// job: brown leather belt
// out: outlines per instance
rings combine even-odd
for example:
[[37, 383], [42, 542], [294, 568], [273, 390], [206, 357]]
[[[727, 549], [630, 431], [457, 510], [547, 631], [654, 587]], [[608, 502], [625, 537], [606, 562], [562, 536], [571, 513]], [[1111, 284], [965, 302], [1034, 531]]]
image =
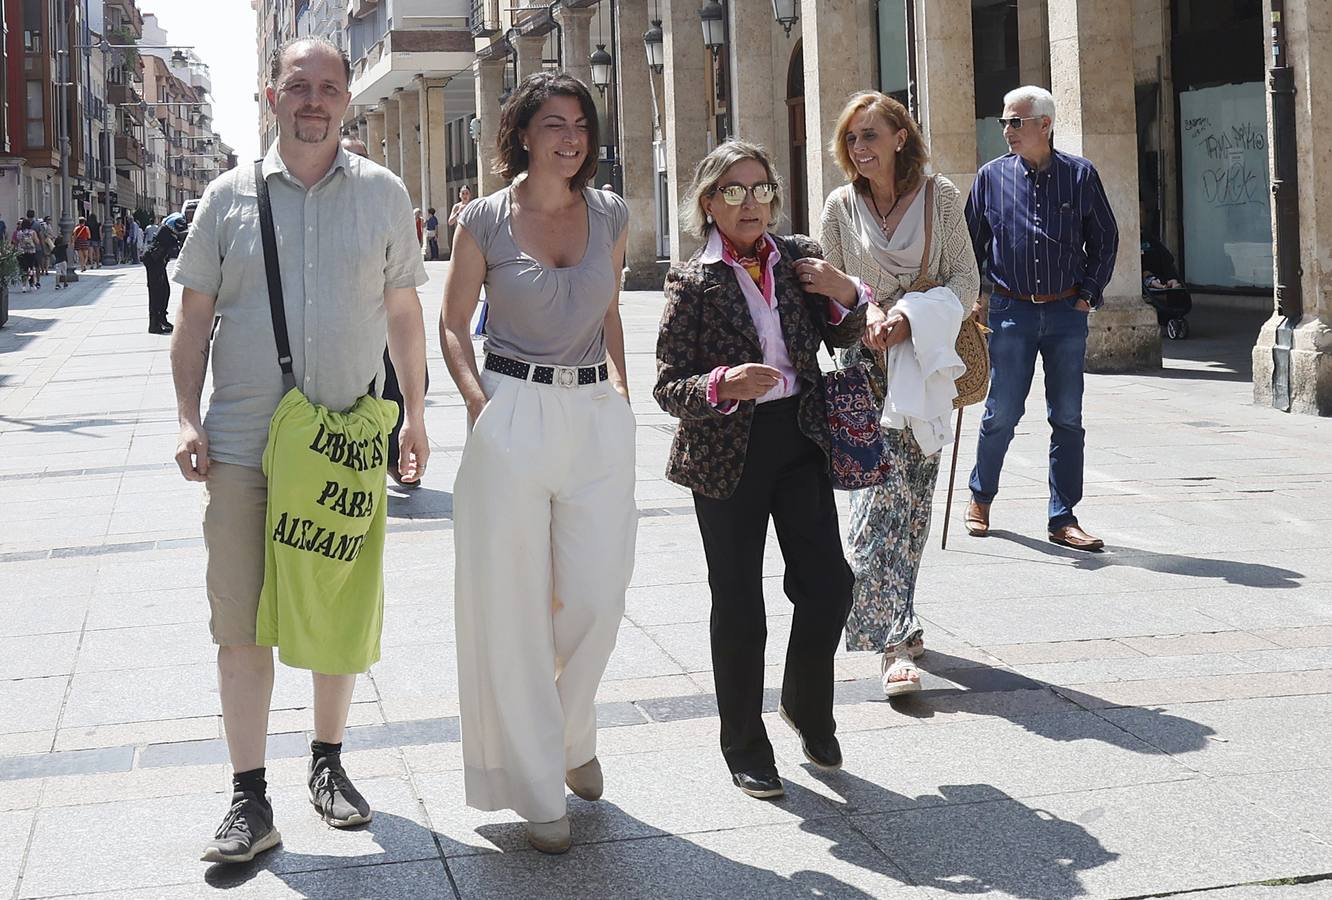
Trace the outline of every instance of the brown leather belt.
[[1080, 286], [1075, 286], [1057, 294], [1019, 294], [996, 284], [993, 292], [1004, 296], [1040, 304], [1066, 299], [1078, 296], [1080, 292]]

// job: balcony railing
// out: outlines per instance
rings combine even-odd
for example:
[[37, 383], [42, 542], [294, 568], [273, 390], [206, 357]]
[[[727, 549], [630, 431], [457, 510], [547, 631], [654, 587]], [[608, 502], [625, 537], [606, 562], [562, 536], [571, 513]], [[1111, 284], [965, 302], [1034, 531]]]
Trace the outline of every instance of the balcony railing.
[[145, 152], [143, 146], [132, 135], [121, 133], [116, 135], [115, 146], [116, 158], [118, 162], [122, 162], [134, 167], [142, 169], [145, 163]]
[[468, 22], [470, 32], [476, 37], [489, 37], [499, 32], [500, 25], [496, 0], [471, 0]]

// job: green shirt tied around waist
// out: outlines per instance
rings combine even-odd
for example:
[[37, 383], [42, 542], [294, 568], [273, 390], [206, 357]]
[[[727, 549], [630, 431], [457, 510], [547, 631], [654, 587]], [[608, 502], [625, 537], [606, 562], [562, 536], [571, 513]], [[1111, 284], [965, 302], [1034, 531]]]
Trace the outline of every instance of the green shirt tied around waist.
[[257, 644], [277, 647], [283, 664], [325, 674], [363, 673], [379, 659], [383, 604], [383, 554], [385, 527], [387, 440], [398, 413], [397, 404], [366, 394], [345, 414], [312, 403], [295, 387], [285, 394], [271, 420], [262, 466], [269, 484], [264, 577], [257, 619]]

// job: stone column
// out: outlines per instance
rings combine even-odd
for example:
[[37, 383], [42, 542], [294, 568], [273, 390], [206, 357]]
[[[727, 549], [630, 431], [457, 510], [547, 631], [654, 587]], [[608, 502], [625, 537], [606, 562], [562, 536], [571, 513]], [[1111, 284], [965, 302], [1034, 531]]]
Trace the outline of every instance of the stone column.
[[736, 135], [744, 139], [761, 145], [776, 153], [778, 132], [785, 137], [786, 129], [777, 127], [773, 113], [776, 95], [784, 96], [785, 79], [777, 80], [762, 74], [773, 72], [772, 7], [771, 0], [729, 0], [727, 6], [729, 15], [730, 41], [728, 46], [732, 117]]
[[478, 196], [485, 196], [502, 187], [504, 182], [493, 170], [493, 159], [495, 154], [500, 114], [499, 96], [503, 89], [506, 58], [490, 60], [478, 60], [474, 63], [476, 108], [481, 130], [477, 144], [478, 160]]
[[384, 111], [384, 129], [385, 165], [395, 174], [401, 176], [402, 170], [401, 161], [401, 117], [399, 100], [400, 94], [396, 92], [393, 97], [386, 99], [382, 104]]
[[519, 35], [513, 41], [517, 56], [517, 76], [519, 81], [534, 73], [541, 71], [543, 67], [544, 50], [548, 35], [533, 36], [529, 35]]
[[401, 177], [408, 190], [413, 206], [423, 208], [422, 199], [422, 143], [420, 94], [417, 90], [409, 88], [402, 91], [399, 95], [401, 147]]
[[623, 193], [629, 208], [629, 236], [626, 250], [627, 288], [638, 290], [660, 289], [662, 280], [657, 258], [656, 166], [654, 148], [655, 76], [646, 65], [642, 37], [649, 24], [648, 4], [622, 4], [618, 10], [618, 41], [613, 51], [617, 61], [617, 109], [620, 128]]
[[1037, 85], [1048, 88], [1050, 84], [1050, 61], [1048, 0], [1017, 0], [1019, 44], [1019, 81], [1025, 85]]
[[593, 8], [572, 8], [561, 6], [555, 11], [554, 16], [561, 28], [562, 60], [564, 71], [580, 80], [591, 89], [593, 87], [591, 68], [589, 60], [592, 49], [590, 41], [590, 26], [594, 13]]
[[[1332, 150], [1332, 97], [1326, 88], [1332, 65], [1332, 8], [1325, 0], [1286, 0], [1285, 9], [1288, 63], [1294, 69], [1299, 212], [1298, 230], [1303, 317], [1292, 323], [1289, 338], [1278, 338], [1277, 328], [1286, 320], [1277, 312], [1262, 328], [1253, 352], [1254, 401], [1262, 406], [1286, 407], [1287, 393], [1273, 373], [1288, 371], [1290, 412], [1326, 416], [1332, 415]], [[1269, 158], [1274, 140], [1269, 103]], [[1288, 364], [1285, 351], [1278, 348], [1288, 342], [1290, 346]], [[1265, 22], [1270, 12], [1270, 3], [1264, 3]], [[1276, 233], [1275, 204], [1272, 231]]]
[[433, 207], [446, 218], [451, 205], [448, 194], [447, 174], [446, 111], [445, 88], [448, 79], [422, 79], [418, 80], [422, 99], [420, 116], [422, 153], [422, 209]]
[[1160, 333], [1154, 311], [1141, 301], [1136, 122], [1133, 70], [1131, 0], [1049, 0], [1052, 86], [1057, 112], [1055, 131], [1057, 147], [1090, 159], [1099, 172], [1118, 225], [1120, 240], [1114, 275], [1104, 291], [1105, 303], [1091, 318], [1086, 364], [1088, 371], [1115, 371], [1161, 367]]
[[702, 86], [708, 83], [706, 67], [712, 65], [704, 45], [698, 14], [699, 5], [691, 0], [663, 0], [661, 7], [665, 35], [664, 100], [663, 114], [667, 157], [670, 234], [670, 257], [673, 262], [688, 260], [699, 245], [698, 239], [680, 230], [679, 204], [691, 181], [694, 168], [709, 150], [709, 100]]
[[977, 166], [972, 16], [970, 0], [913, 0], [916, 4], [916, 41], [920, 123], [934, 169], [948, 178], [965, 194], [970, 190]]
[[[807, 193], [810, 222], [817, 222], [825, 199], [832, 190], [845, 183], [845, 176], [824, 146], [834, 133], [837, 119], [850, 96], [873, 85], [876, 59], [873, 5], [857, 0], [802, 0], [800, 26], [802, 31], [805, 74]], [[957, 77], [954, 72], [949, 86], [954, 88]]]
[[381, 165], [386, 165], [386, 160], [384, 143], [385, 139], [385, 114], [382, 109], [366, 113], [366, 141], [370, 159]]
[[355, 135], [360, 141], [368, 146], [368, 130], [366, 118], [362, 116], [355, 121]]

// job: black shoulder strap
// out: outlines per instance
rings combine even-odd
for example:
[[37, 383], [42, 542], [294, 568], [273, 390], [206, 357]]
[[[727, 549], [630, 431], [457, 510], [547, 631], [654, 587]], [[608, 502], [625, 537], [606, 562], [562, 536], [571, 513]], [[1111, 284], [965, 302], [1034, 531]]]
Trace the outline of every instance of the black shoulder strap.
[[295, 386], [291, 351], [286, 320], [275, 233], [268, 187], [263, 174], [263, 160], [256, 160], [254, 170], [259, 209], [263, 252], [267, 281], [272, 322], [280, 367], [283, 374], [284, 388], [288, 390]]

